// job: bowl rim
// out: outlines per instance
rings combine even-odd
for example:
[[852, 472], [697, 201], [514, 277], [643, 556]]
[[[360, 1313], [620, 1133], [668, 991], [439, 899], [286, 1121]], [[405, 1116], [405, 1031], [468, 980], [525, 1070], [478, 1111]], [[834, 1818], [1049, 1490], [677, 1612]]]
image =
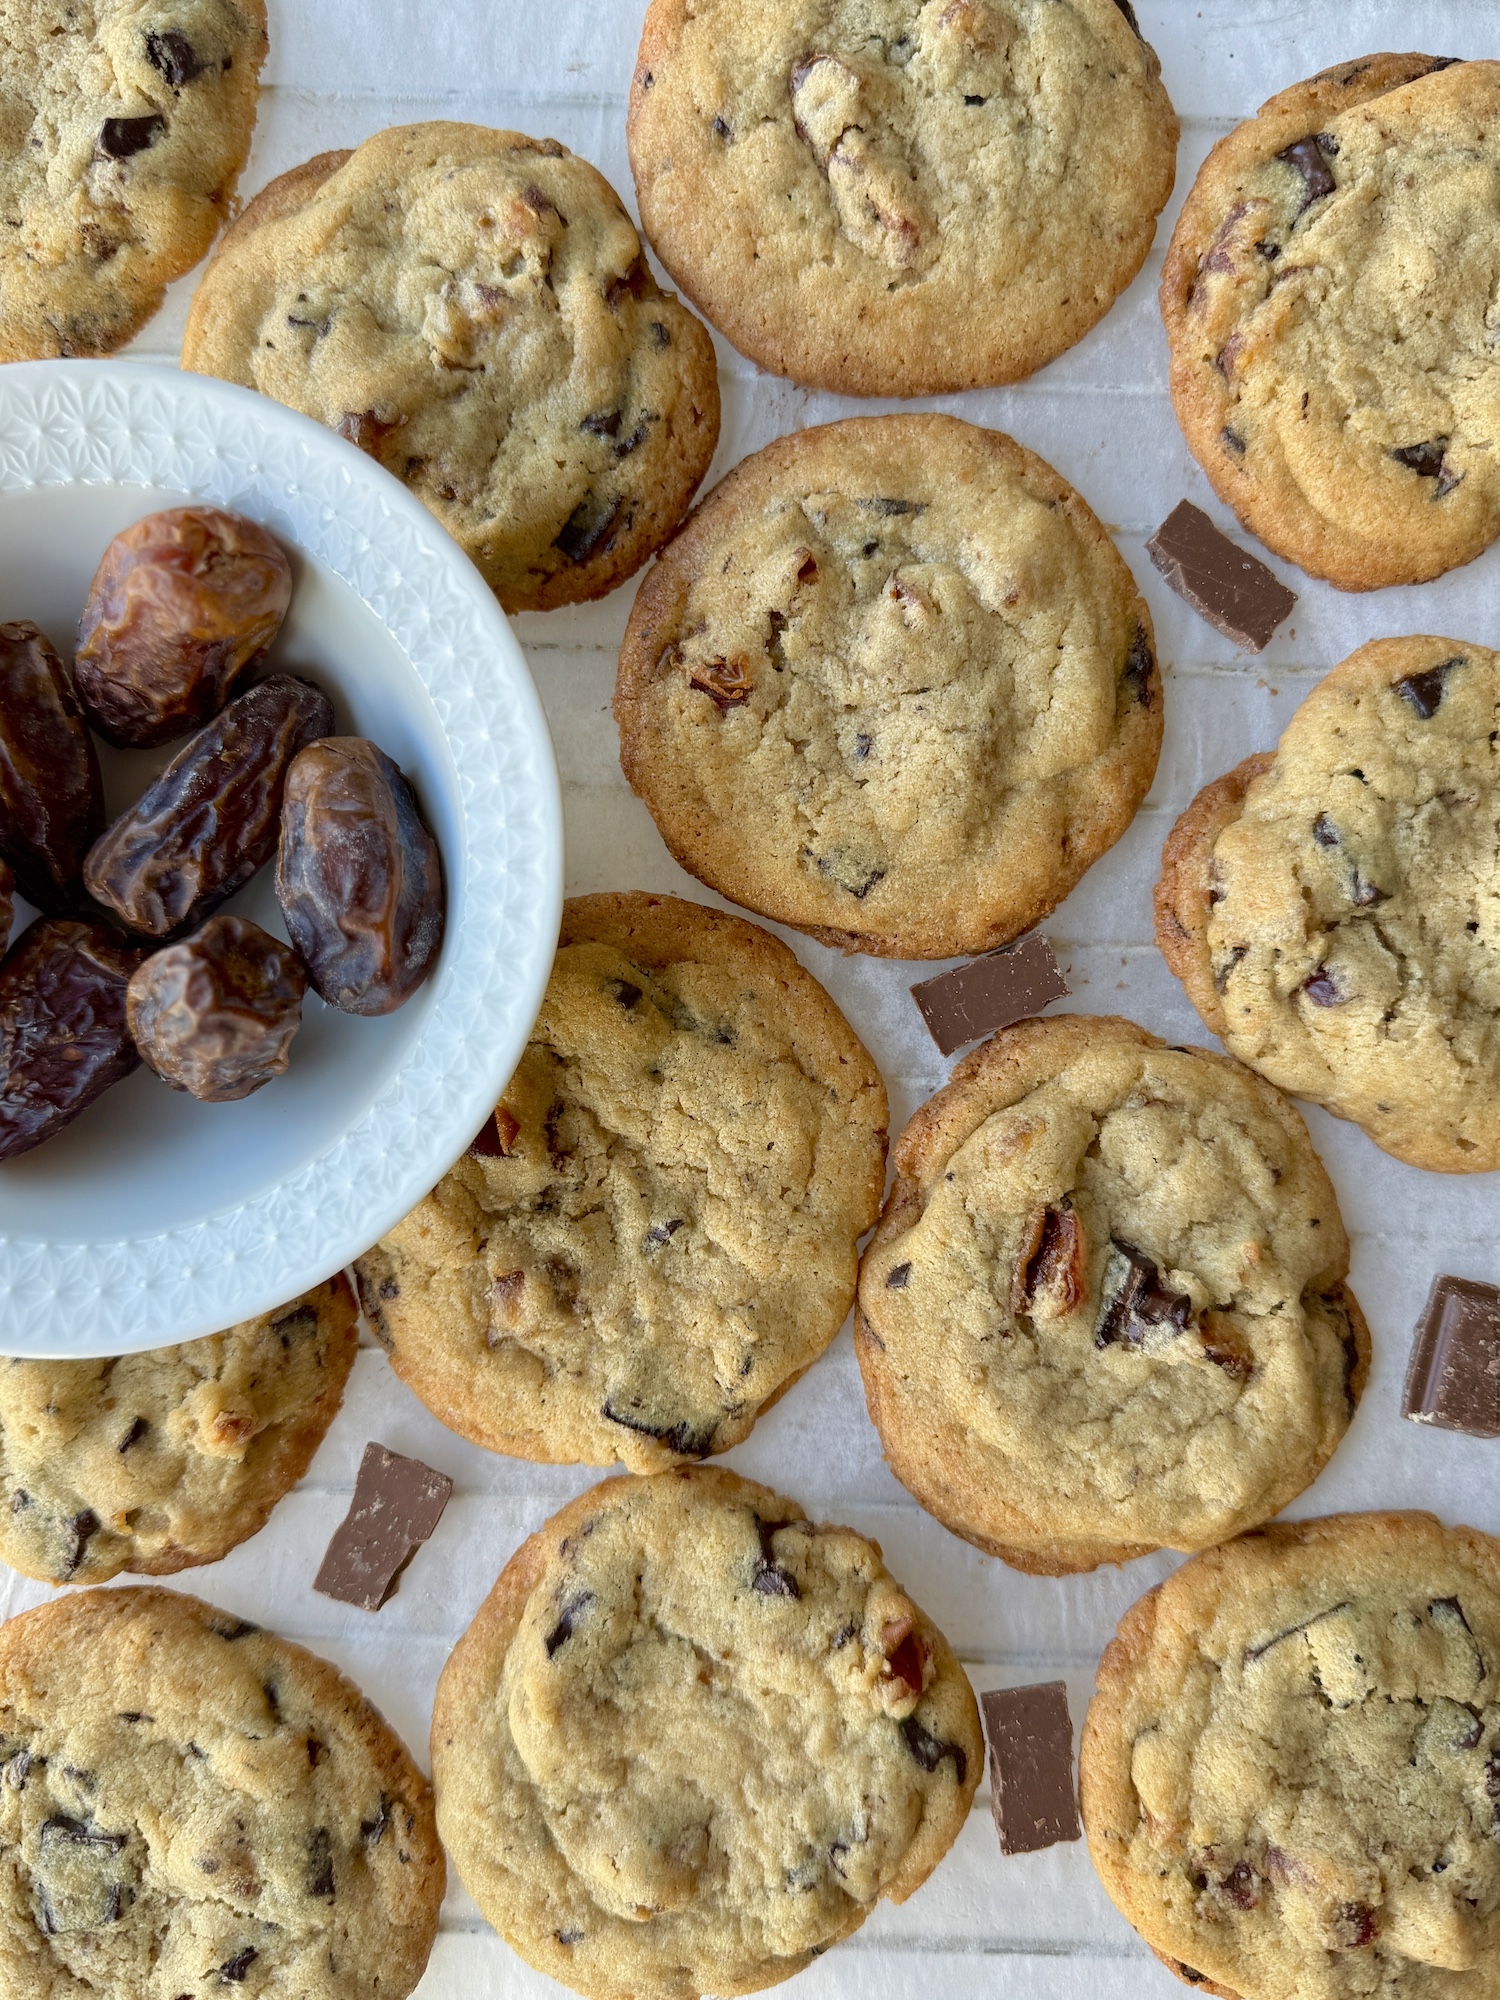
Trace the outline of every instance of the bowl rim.
[[151, 485], [248, 514], [349, 586], [393, 638], [432, 702], [455, 772], [452, 806], [462, 833], [449, 886], [450, 928], [427, 1021], [376, 1095], [311, 1159], [272, 1185], [171, 1230], [63, 1241], [7, 1230], [0, 1190], [0, 1353], [39, 1358], [82, 1358], [148, 1350], [213, 1333], [291, 1301], [348, 1264], [404, 1217], [461, 1154], [508, 1082], [541, 1005], [560, 927], [563, 878], [562, 800], [556, 760], [542, 704], [519, 640], [478, 569], [423, 505], [393, 476], [330, 428], [248, 389], [158, 363], [118, 359], [19, 362], [0, 367], [0, 494], [62, 485]]

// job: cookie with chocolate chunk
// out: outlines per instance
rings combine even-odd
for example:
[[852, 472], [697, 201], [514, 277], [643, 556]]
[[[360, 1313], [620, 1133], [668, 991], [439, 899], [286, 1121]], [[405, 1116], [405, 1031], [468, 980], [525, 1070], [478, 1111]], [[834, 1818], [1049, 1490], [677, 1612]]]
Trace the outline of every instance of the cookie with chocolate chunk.
[[858, 1239], [878, 1215], [886, 1151], [887, 1098], [875, 1065], [828, 995], [779, 940], [744, 920], [664, 895], [583, 896], [565, 904], [557, 958], [533, 1036], [495, 1114], [466, 1156], [356, 1267], [364, 1305], [399, 1374], [445, 1424], [490, 1449], [545, 1462], [620, 1463], [641, 1473], [729, 1448], [832, 1341], [854, 1298]]
[[1127, 1020], [1056, 1016], [1005, 1029], [958, 1065], [948, 1085], [918, 1111], [894, 1146], [897, 1177], [861, 1267], [856, 1346], [872, 1417], [895, 1475], [948, 1528], [1024, 1571], [1057, 1576], [1161, 1549], [1199, 1550], [1269, 1518], [1312, 1482], [1345, 1433], [1368, 1372], [1369, 1333], [1345, 1281], [1350, 1252], [1333, 1189], [1294, 1108], [1240, 1064], [1200, 1049], [1170, 1048]]
[[1383, 1992], [1427, 2000], [1487, 1999], [1500, 1989], [1500, 1847], [1494, 1832], [1500, 1748], [1500, 1543], [1469, 1528], [1445, 1528], [1429, 1513], [1350, 1514], [1265, 1528], [1191, 1560], [1128, 1611], [1102, 1660], [1080, 1747], [1080, 1802], [1092, 1858], [1111, 1898], [1157, 1954], [1194, 1990], [1235, 2000], [1348, 2000]]
[[1297, 710], [1274, 753], [1252, 757], [1202, 791], [1178, 821], [1164, 848], [1156, 901], [1156, 941], [1206, 1024], [1228, 1048], [1280, 1087], [1356, 1123], [1386, 1152], [1434, 1172], [1488, 1172], [1500, 1167], [1500, 858], [1494, 832], [1500, 801], [1494, 734], [1500, 722], [1500, 654], [1464, 642], [1426, 636], [1371, 641], [1325, 677]]
[[1500, 62], [1379, 54], [1323, 72], [1276, 95], [1211, 151], [1181, 213], [1164, 270], [1160, 298], [1170, 344], [1172, 398], [1187, 441], [1220, 496], [1271, 549], [1346, 590], [1428, 580], [1479, 555], [1500, 533], [1500, 452], [1492, 413], [1500, 387], [1493, 307], [1500, 235]]
[[653, 0], [645, 22], [630, 98], [628, 141], [644, 230], [684, 293], [753, 361], [800, 382], [857, 395], [926, 395], [1019, 380], [1073, 344], [1101, 318], [1139, 270], [1173, 181], [1178, 127], [1155, 57], [1124, 0], [925, 0]]
[[54, 0], [0, 0], [0, 360], [109, 354], [133, 337], [161, 306], [166, 285], [196, 264], [230, 214], [235, 186], [248, 153], [267, 43], [264, 0], [99, 0], [83, 7]]
[[439, 1681], [431, 1733], [439, 1828], [462, 1879], [486, 1916], [530, 1965], [594, 2000], [674, 2000], [751, 1992], [788, 1978], [861, 1925], [881, 1897], [903, 1902], [940, 1862], [963, 1825], [981, 1772], [982, 1738], [974, 1697], [948, 1642], [886, 1571], [878, 1547], [847, 1528], [814, 1525], [795, 1503], [717, 1468], [609, 1481], [574, 1500], [518, 1550], [453, 1653]]
[[130, 2000], [237, 1990], [261, 2000], [404, 2000], [421, 1978], [436, 1932], [445, 1879], [429, 1784], [383, 1718], [333, 1666], [289, 1642], [191, 1597], [155, 1587], [73, 1592], [0, 1626], [0, 1988], [9, 2000], [56, 2000], [63, 1994]]
[[624, 768], [678, 862], [724, 896], [839, 947], [912, 959], [982, 952], [1007, 943], [1047, 915], [1126, 828], [1152, 782], [1161, 740], [1163, 703], [1149, 615], [1127, 567], [1084, 500], [1049, 466], [1009, 438], [944, 415], [903, 415], [848, 420], [780, 439], [737, 466], [704, 501], [638, 591], [622, 648], [614, 703]]
[[385, 130], [352, 151], [324, 154], [270, 183], [226, 235], [195, 296], [184, 339], [184, 366], [246, 385], [337, 429], [406, 483], [473, 559], [508, 610], [545, 609], [601, 596], [631, 574], [677, 527], [714, 452], [719, 416], [716, 364], [708, 331], [651, 277], [637, 233], [608, 182], [556, 142], [461, 123], [435, 122]]
[[340, 1405], [357, 1346], [355, 1300], [341, 1274], [287, 1306], [186, 1345], [116, 1357], [76, 1361], [0, 1359], [0, 1558], [25, 1574], [57, 1584], [103, 1582], [123, 1570], [159, 1576], [218, 1559], [262, 1528], [275, 1505], [302, 1477]]

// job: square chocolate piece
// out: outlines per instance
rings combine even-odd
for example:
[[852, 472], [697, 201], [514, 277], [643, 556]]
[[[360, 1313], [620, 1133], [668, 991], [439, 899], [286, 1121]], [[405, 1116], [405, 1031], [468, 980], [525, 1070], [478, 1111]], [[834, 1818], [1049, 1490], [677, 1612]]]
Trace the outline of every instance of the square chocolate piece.
[[1500, 1287], [1441, 1274], [1436, 1278], [1417, 1327], [1404, 1390], [1403, 1414], [1414, 1421], [1483, 1438], [1500, 1437]]
[[1162, 573], [1173, 590], [1218, 631], [1252, 652], [1261, 652], [1296, 603], [1296, 597], [1264, 563], [1227, 538], [1201, 510], [1183, 500], [1145, 545], [1155, 567]]
[[988, 1741], [992, 1809], [1003, 1854], [1035, 1852], [1058, 1843], [1079, 1840], [1081, 1834], [1073, 1772], [1073, 1734], [1065, 1683], [1058, 1682], [984, 1693], [981, 1702]]
[[401, 1572], [419, 1545], [432, 1535], [452, 1494], [452, 1479], [415, 1459], [395, 1453], [372, 1440], [365, 1449], [350, 1509], [328, 1546], [313, 1587], [322, 1594], [369, 1611], [378, 1611], [395, 1589]]
[[976, 1041], [1033, 1014], [1070, 992], [1047, 938], [1034, 931], [1008, 946], [910, 988], [940, 1053], [949, 1055], [968, 1042]]

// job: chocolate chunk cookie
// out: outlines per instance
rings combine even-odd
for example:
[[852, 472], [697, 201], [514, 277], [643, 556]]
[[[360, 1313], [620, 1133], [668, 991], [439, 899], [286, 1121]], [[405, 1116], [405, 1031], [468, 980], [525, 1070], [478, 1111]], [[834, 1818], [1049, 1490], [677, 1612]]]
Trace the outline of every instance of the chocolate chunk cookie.
[[1124, 831], [1151, 784], [1162, 735], [1162, 699], [1149, 616], [1128, 569], [1084, 500], [1048, 466], [1008, 438], [938, 414], [851, 419], [778, 440], [738, 466], [704, 501], [637, 593], [622, 649], [615, 700], [623, 767], [679, 863], [726, 897], [842, 948], [916, 959], [980, 952], [1006, 943], [1047, 915]]
[[339, 1407], [356, 1348], [356, 1308], [348, 1282], [340, 1275], [284, 1308], [186, 1345], [113, 1358], [82, 1361], [0, 1361], [0, 1558], [25, 1574], [58, 1584], [103, 1582], [123, 1570], [157, 1575], [216, 1560], [263, 1527], [276, 1503], [300, 1480]]
[[982, 1736], [972, 1691], [946, 1640], [885, 1571], [878, 1547], [849, 1529], [813, 1525], [796, 1504], [724, 1471], [697, 1468], [604, 1483], [568, 1505], [515, 1554], [442, 1672], [431, 1734], [440, 1830], [466, 1886], [488, 1918], [529, 1964], [595, 2000], [675, 2000], [746, 1993], [786, 1979], [863, 1922], [881, 1896], [904, 1901], [936, 1867], [962, 1826], [981, 1772]]
[[686, 294], [756, 363], [802, 382], [851, 394], [926, 395], [1019, 380], [1070, 346], [1101, 318], [1140, 268], [1173, 181], [1178, 126], [1153, 52], [1140, 37], [1129, 6], [1102, 0], [652, 0], [631, 91], [628, 137], [642, 220], [651, 243]]
[[1250, 2000], [1346, 2000], [1383, 1993], [1414, 2000], [1489, 2000], [1500, 1988], [1500, 1842], [1495, 1838], [1500, 1765], [1500, 1543], [1415, 1512], [1353, 1514], [1263, 1529], [1194, 1559], [1130, 1609], [1103, 1659], [1083, 1735], [1080, 1772], [1083, 1814], [1092, 1857], [1111, 1898], [1169, 1966], [1200, 1992]]
[[719, 416], [716, 364], [707, 330], [651, 277], [637, 234], [613, 190], [593, 168], [555, 142], [460, 123], [436, 122], [385, 130], [351, 152], [326, 153], [270, 183], [227, 234], [196, 293], [184, 340], [184, 366], [249, 386], [334, 427], [404, 481], [468, 552], [509, 611], [550, 608], [601, 596], [631, 574], [677, 527], [714, 452]]
[[1368, 1330], [1345, 1282], [1350, 1249], [1332, 1188], [1294, 1108], [1238, 1064], [1202, 1050], [1171, 1048], [1125, 1020], [1064, 1017], [1019, 1023], [969, 1055], [895, 1143], [896, 1181], [861, 1267], [856, 1344], [871, 1413], [896, 1476], [951, 1530], [1027, 1572], [1062, 1575], [1164, 1548], [1200, 1549], [1270, 1517], [1311, 1483], [1344, 1435], [1368, 1372]]
[[299, 1647], [195, 1599], [156, 1587], [71, 1593], [0, 1627], [0, 1988], [9, 2000], [172, 2000], [234, 1989], [263, 2000], [404, 2000], [420, 1979], [436, 1930], [446, 1871], [435, 1832], [431, 1788], [381, 1716], [335, 1668]]
[[1500, 388], [1494, 302], [1500, 259], [1500, 64], [1384, 54], [1329, 70], [1278, 94], [1212, 150], [1180, 215], [1161, 285], [1174, 404], [1189, 445], [1221, 497], [1274, 551], [1347, 590], [1426, 580], [1476, 557], [1500, 532], [1500, 453], [1492, 414]]
[[160, 307], [166, 285], [196, 264], [229, 214], [236, 182], [249, 150], [267, 38], [263, 0], [0, 0], [0, 342], [0, 360], [108, 354], [132, 338]]
[[730, 1447], [832, 1341], [854, 1298], [858, 1239], [878, 1216], [886, 1150], [887, 1097], [873, 1062], [827, 994], [776, 938], [743, 920], [666, 896], [627, 894], [578, 897], [565, 905], [557, 960], [532, 1039], [498, 1109], [463, 1160], [357, 1267], [363, 1303], [399, 1374], [445, 1424], [488, 1448], [546, 1462], [622, 1463], [641, 1473]]
[[1486, 1172], [1500, 1167], [1500, 861], [1494, 829], [1500, 796], [1500, 654], [1461, 641], [1418, 637], [1370, 642], [1325, 677], [1294, 715], [1273, 755], [1254, 756], [1198, 794], [1167, 840], [1156, 898], [1157, 943], [1206, 1024], [1237, 1055], [1280, 1087], [1359, 1124], [1380, 1147], [1406, 1162], [1438, 1172]]

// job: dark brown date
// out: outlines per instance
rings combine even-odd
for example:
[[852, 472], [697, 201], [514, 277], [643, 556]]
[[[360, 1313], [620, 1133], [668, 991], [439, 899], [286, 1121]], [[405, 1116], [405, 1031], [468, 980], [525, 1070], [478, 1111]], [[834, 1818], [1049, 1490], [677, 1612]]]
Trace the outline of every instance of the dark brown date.
[[288, 558], [269, 533], [252, 521], [207, 507], [182, 507], [147, 516], [122, 532], [107, 548], [95, 575], [80, 625], [76, 670], [79, 696], [92, 724], [107, 740], [122, 746], [150, 747], [186, 733], [220, 712], [245, 672], [270, 646], [287, 612], [293, 583]]
[[275, 851], [285, 777], [299, 750], [334, 727], [333, 709], [325, 694], [308, 682], [277, 674], [246, 691], [188, 742], [132, 808], [115, 820], [90, 850], [83, 870], [88, 892], [135, 931], [167, 940], [195, 928], [256, 873]]
[[0, 625], [0, 854], [9, 862], [23, 897], [54, 916], [76, 913], [86, 902], [80, 877], [84, 858], [105, 824], [104, 795], [97, 756], [72, 685], [56, 651], [34, 624], [19, 622]]
[[360, 1015], [383, 1015], [402, 1005], [421, 983], [443, 939], [444, 899], [440, 854], [399, 768], [369, 740], [351, 737], [322, 740], [299, 754], [287, 777], [275, 887], [290, 935], [320, 996], [341, 1010]]
[[142, 955], [101, 924], [43, 918], [30, 925], [0, 965], [0, 1160], [18, 1156], [48, 1139], [136, 1067], [139, 1060], [126, 1024], [126, 986]]
[[287, 1070], [291, 1041], [299, 1026], [308, 977], [292, 950], [247, 919], [219, 913], [190, 938], [151, 955], [133, 974], [127, 992], [127, 1022], [138, 1052], [149, 1067], [169, 1085], [210, 1103], [243, 1099]]

